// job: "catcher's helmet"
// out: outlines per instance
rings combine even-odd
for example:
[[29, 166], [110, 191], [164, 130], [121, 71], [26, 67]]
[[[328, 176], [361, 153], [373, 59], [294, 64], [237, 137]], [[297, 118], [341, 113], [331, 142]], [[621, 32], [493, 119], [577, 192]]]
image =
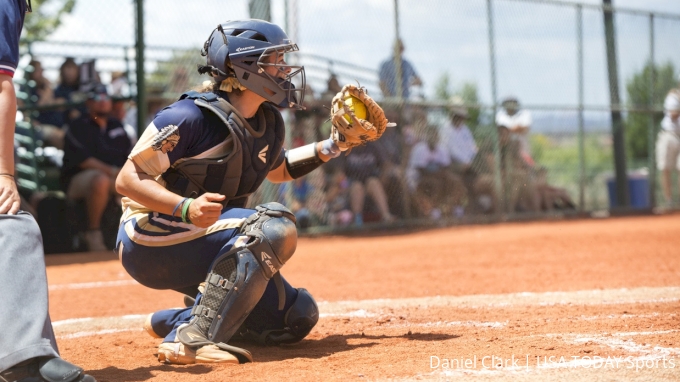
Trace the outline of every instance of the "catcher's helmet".
[[[279, 55], [297, 51], [297, 45], [291, 42], [285, 32], [277, 25], [261, 20], [252, 19], [239, 21], [229, 21], [218, 26], [211, 34], [205, 43], [201, 54], [207, 57], [206, 65], [199, 67], [199, 73], [208, 73], [213, 76], [218, 83], [229, 77], [234, 77], [244, 86], [280, 107], [293, 107], [300, 108], [303, 101], [305, 85], [305, 75], [303, 66], [290, 65], [286, 63], [278, 63]], [[275, 67], [282, 76], [272, 76], [264, 70], [267, 66]], [[299, 89], [293, 83], [294, 77], [298, 83]]]

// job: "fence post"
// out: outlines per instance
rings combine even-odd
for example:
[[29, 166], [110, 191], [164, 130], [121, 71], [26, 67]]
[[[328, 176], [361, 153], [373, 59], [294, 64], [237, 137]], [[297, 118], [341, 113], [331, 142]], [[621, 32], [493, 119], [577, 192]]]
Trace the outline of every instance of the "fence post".
[[497, 88], [496, 77], [495, 54], [494, 31], [493, 27], [492, 0], [487, 0], [487, 18], [488, 28], [489, 50], [491, 77], [492, 113], [491, 119], [492, 131], [492, 136], [494, 140], [494, 181], [496, 198], [495, 202], [496, 214], [500, 217], [505, 209], [505, 199], [504, 190], [501, 173], [501, 160], [500, 145], [497, 128], [495, 128], [495, 118], [497, 110]]
[[655, 46], [654, 23], [654, 14], [650, 12], [649, 19], [649, 33], [650, 55], [649, 61], [650, 65], [649, 94], [649, 117], [648, 140], [648, 173], [649, 197], [650, 207], [654, 208], [656, 205], [656, 171], [655, 150], [656, 128], [654, 120], [655, 110], [654, 112], [655, 102], [655, 83], [656, 79], [655, 66]]
[[147, 106], [146, 105], [145, 71], [144, 68], [145, 57], [144, 24], [144, 0], [135, 0], [136, 4], [136, 79], [137, 95], [136, 99], [137, 103], [137, 126], [138, 136], [141, 136], [145, 128]]
[[626, 207], [630, 206], [625, 151], [625, 135], [621, 110], [619, 91], [617, 58], [616, 51], [616, 35], [614, 21], [614, 11], [611, 5], [612, 0], [603, 0], [603, 16], [605, 35], [605, 46], [606, 50], [611, 107], [612, 133], [613, 138], [616, 193], [617, 205], [612, 207]]
[[403, 93], [404, 87], [409, 85], [403, 83], [403, 71], [402, 67], [401, 46], [400, 34], [399, 25], [399, 15], [398, 0], [394, 0], [395, 17], [394, 21], [395, 25], [395, 39], [393, 52], [395, 61], [395, 69], [396, 91], [396, 95], [401, 102], [403, 99]]
[[583, 17], [582, 4], [576, 5], [577, 15], [577, 54], [578, 76], [578, 136], [579, 158], [579, 211], [582, 212], [585, 210], [585, 195], [586, 179], [585, 156], [585, 143], [584, 120], [584, 99], [583, 48]]

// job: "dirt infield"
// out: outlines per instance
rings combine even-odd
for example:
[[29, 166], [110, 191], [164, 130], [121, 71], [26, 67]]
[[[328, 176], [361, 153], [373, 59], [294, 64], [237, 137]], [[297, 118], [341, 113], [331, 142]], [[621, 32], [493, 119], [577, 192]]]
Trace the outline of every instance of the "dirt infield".
[[59, 255], [47, 257], [51, 313], [63, 357], [88, 369], [100, 381], [344, 380], [564, 380], [570, 381], [649, 380], [680, 381], [680, 214], [663, 216], [574, 221], [522, 223], [448, 228], [391, 236], [352, 238], [340, 237], [301, 239], [296, 254], [282, 272], [293, 286], [305, 287], [318, 299], [322, 317], [308, 338], [296, 345], [270, 348], [247, 345], [257, 362], [240, 366], [208, 365], [171, 366], [158, 363], [154, 355], [159, 342], [140, 330], [145, 313], [182, 304], [181, 296], [175, 292], [151, 290], [132, 281], [112, 254]]

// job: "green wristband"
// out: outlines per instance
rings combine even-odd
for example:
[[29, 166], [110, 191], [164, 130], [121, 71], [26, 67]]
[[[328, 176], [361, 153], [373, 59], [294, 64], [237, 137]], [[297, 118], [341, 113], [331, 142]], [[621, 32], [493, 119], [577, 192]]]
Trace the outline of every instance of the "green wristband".
[[190, 205], [194, 200], [193, 198], [188, 198], [183, 204], [181, 217], [183, 222], [186, 223], [191, 224], [191, 222], [187, 215], [188, 214], [188, 210]]

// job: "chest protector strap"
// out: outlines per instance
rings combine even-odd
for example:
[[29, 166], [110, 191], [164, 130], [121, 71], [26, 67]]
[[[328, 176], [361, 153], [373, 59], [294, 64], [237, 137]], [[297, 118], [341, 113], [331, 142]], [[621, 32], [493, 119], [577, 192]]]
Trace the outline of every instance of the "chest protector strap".
[[195, 198], [206, 192], [217, 193], [227, 196], [222, 204], [226, 206], [231, 201], [242, 200], [243, 204], [250, 193], [239, 195], [238, 191], [243, 171], [243, 158], [242, 149], [244, 129], [248, 131], [255, 138], [262, 137], [265, 127], [263, 110], [259, 110], [257, 116], [261, 131], [255, 131], [245, 119], [225, 100], [211, 93], [188, 92], [182, 95], [182, 99], [186, 98], [193, 99], [197, 106], [210, 110], [222, 121], [229, 131], [233, 144], [232, 151], [222, 157], [198, 159], [186, 159], [167, 170], [162, 176], [166, 184], [167, 189], [182, 196]]

